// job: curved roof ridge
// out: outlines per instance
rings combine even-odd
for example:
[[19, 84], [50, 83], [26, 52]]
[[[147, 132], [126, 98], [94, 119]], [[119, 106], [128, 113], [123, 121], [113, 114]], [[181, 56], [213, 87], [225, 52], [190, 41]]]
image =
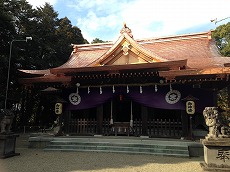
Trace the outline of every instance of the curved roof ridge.
[[187, 38], [188, 40], [190, 36], [190, 40], [192, 38], [198, 38], [205, 37], [203, 38], [207, 37], [207, 38], [211, 35], [211, 31], [207, 31], [205, 32], [201, 32], [193, 33], [183, 34], [175, 35], [167, 36], [155, 37], [149, 38], [137, 39], [136, 41], [140, 43], [141, 42], [148, 42], [152, 41], [154, 42], [158, 41], [161, 42], [161, 41], [163, 42], [165, 40], [169, 41], [180, 40], [186, 39]]
[[76, 48], [77, 46], [78, 51], [92, 50], [99, 49], [103, 49], [110, 48], [113, 44], [112, 40], [111, 42], [102, 43], [88, 44], [72, 44], [73, 48]]

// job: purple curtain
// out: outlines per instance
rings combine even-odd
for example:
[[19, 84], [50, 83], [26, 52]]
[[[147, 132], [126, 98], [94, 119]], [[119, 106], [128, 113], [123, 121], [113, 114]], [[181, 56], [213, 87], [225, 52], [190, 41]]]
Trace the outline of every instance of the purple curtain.
[[[196, 112], [202, 112], [205, 107], [214, 105], [213, 100], [213, 93], [209, 91], [193, 88], [190, 86], [173, 86], [173, 90], [178, 90], [181, 94], [181, 98], [178, 102], [174, 104], [170, 104], [166, 102], [165, 97], [169, 90], [169, 86], [158, 86], [156, 93], [154, 86], [142, 86], [142, 93], [140, 93], [140, 86], [135, 86], [129, 87], [129, 93], [127, 93], [127, 89], [124, 85], [124, 87], [115, 87], [115, 93], [113, 93], [112, 87], [102, 87], [102, 94], [100, 94], [100, 88], [90, 88], [90, 93], [88, 94], [88, 88], [79, 88], [79, 95], [81, 96], [81, 100], [80, 104], [76, 105], [69, 103], [67, 105], [67, 110], [76, 110], [92, 108], [97, 106], [103, 104], [108, 101], [119, 95], [123, 95], [131, 100], [141, 104], [148, 107], [166, 109], [178, 109], [185, 110], [185, 102], [181, 100], [189, 95], [191, 95], [199, 99], [199, 100], [195, 102], [196, 106]], [[69, 94], [77, 91], [75, 90], [66, 90], [65, 95], [66, 99], [68, 99]]]

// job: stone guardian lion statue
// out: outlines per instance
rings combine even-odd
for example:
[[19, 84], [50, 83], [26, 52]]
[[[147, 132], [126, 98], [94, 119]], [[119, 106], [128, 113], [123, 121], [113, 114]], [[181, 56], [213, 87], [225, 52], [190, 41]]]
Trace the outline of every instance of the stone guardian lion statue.
[[3, 113], [0, 113], [0, 119], [1, 123], [0, 121], [1, 129], [1, 134], [4, 134], [12, 132], [10, 131], [12, 123], [13, 123], [14, 115], [13, 111], [9, 109], [5, 109], [1, 112]]
[[205, 137], [208, 138], [217, 138], [219, 134], [218, 127], [219, 127], [218, 116], [219, 115], [218, 108], [216, 107], [205, 107], [204, 111], [203, 109], [203, 114], [205, 121], [206, 124], [209, 128], [209, 132], [207, 136]]

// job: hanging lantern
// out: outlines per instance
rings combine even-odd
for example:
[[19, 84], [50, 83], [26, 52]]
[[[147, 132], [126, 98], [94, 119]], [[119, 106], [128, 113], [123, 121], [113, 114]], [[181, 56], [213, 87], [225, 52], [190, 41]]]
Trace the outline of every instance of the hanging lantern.
[[55, 106], [55, 114], [59, 115], [62, 114], [62, 103], [56, 103]]
[[192, 96], [193, 95], [189, 95], [183, 99], [182, 100], [186, 102], [185, 106], [186, 104], [186, 112], [188, 115], [192, 115], [195, 114], [195, 101], [199, 100], [199, 99]]
[[195, 102], [191, 100], [187, 101], [186, 102], [186, 110], [187, 114], [191, 115], [195, 113]]

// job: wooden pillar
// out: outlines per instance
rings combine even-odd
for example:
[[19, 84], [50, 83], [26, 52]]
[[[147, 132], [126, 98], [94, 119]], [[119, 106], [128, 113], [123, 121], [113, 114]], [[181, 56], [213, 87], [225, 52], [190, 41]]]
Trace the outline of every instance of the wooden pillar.
[[65, 110], [63, 114], [64, 124], [64, 133], [69, 133], [70, 132], [69, 130], [70, 126], [69, 128], [71, 117], [71, 111], [69, 110]]
[[147, 107], [146, 107], [142, 105], [141, 108], [142, 123], [142, 134], [143, 136], [147, 136], [147, 125], [148, 115], [148, 111]]
[[[217, 95], [218, 93], [215, 89], [213, 92], [213, 106], [217, 107], [217, 102], [218, 96]], [[229, 87], [227, 87], [228, 89], [228, 93], [229, 91]]]
[[189, 122], [188, 118], [189, 118], [188, 114], [185, 112], [187, 111], [181, 110], [181, 115], [182, 129], [182, 137], [188, 137], [189, 133], [188, 126], [189, 128]]
[[101, 105], [97, 107], [97, 134], [102, 134], [103, 120], [103, 105]]

